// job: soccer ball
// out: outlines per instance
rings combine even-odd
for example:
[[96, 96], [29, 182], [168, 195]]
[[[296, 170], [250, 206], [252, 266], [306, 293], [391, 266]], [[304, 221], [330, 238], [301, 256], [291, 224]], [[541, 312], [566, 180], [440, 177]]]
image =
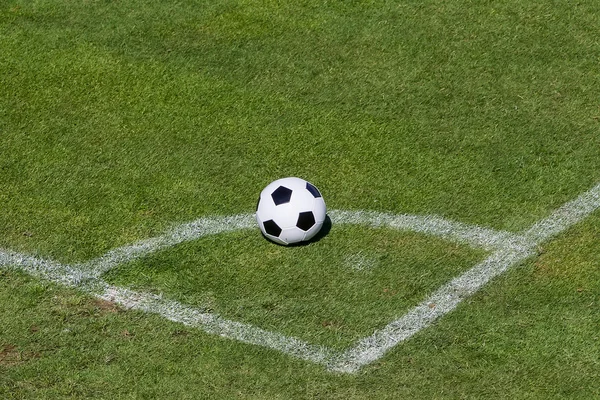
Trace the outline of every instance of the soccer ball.
[[256, 218], [263, 235], [274, 242], [285, 245], [307, 241], [314, 237], [321, 229], [326, 217], [326, 206], [321, 194], [315, 186], [305, 180], [294, 177], [289, 177], [274, 181], [264, 188], [259, 197], [256, 213]]

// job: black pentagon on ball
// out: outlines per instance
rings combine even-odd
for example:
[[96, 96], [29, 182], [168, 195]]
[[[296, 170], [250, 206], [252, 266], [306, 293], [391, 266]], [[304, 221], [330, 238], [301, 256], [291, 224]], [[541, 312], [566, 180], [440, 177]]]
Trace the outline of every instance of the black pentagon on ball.
[[303, 212], [299, 213], [299, 215], [296, 226], [300, 229], [304, 231], [307, 231], [314, 226], [316, 222], [313, 213], [310, 211], [306, 212]]
[[277, 237], [281, 234], [282, 230], [276, 223], [276, 222], [272, 220], [268, 220], [263, 223], [265, 230], [265, 232], [272, 236]]
[[275, 205], [279, 205], [290, 202], [292, 193], [292, 190], [287, 188], [283, 186], [279, 186], [271, 195]]
[[306, 184], [306, 189], [316, 198], [322, 197], [321, 194], [317, 188], [308, 182]]

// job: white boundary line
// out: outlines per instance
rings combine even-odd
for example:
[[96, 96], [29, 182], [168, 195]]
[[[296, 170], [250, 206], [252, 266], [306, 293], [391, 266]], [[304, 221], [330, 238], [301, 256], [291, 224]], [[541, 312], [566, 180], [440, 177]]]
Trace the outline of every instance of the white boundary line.
[[169, 320], [181, 323], [187, 326], [199, 328], [208, 333], [254, 345], [270, 348], [306, 361], [321, 364], [328, 364], [331, 359], [337, 357], [337, 353], [324, 346], [314, 345], [293, 337], [265, 330], [249, 324], [229, 320], [211, 312], [207, 312], [170, 300], [164, 299], [160, 296], [132, 291], [127, 289], [109, 285], [104, 285], [104, 291], [95, 293], [96, 297], [116, 303], [128, 309], [133, 309], [160, 315]]
[[463, 274], [441, 287], [426, 299], [400, 318], [390, 323], [370, 336], [363, 338], [352, 348], [346, 351], [335, 364], [328, 365], [329, 369], [333, 371], [351, 373], [358, 371], [361, 367], [379, 359], [388, 351], [397, 345], [433, 323], [438, 318], [453, 310], [462, 301], [476, 292], [484, 285], [507, 269], [531, 256], [533, 252], [525, 250], [499, 250], [485, 260]]
[[0, 268], [9, 268], [21, 270], [29, 274], [40, 278], [71, 287], [76, 287], [81, 285], [90, 278], [89, 274], [75, 267], [61, 264], [56, 262], [19, 253], [8, 250], [0, 249]]
[[180, 303], [176, 301], [165, 299], [159, 295], [135, 291], [125, 288], [113, 286], [101, 279], [79, 269], [47, 260], [0, 249], [0, 268], [20, 270], [38, 278], [81, 290], [95, 297], [118, 304], [124, 308], [157, 314], [169, 320], [189, 326], [201, 329], [208, 333], [243, 342], [273, 349], [304, 360], [320, 364], [328, 364], [330, 360], [336, 358], [338, 354], [324, 346], [314, 345], [293, 337], [262, 329], [249, 324], [228, 320], [215, 313], [203, 311]]
[[83, 264], [70, 265], [0, 249], [0, 267], [20, 270], [43, 279], [80, 289], [99, 298], [115, 302], [126, 308], [158, 314], [170, 320], [201, 329], [208, 333], [273, 349], [304, 360], [324, 365], [331, 371], [351, 373], [380, 358], [388, 351], [452, 310], [463, 300], [476, 292], [493, 278], [535, 254], [536, 247], [584, 219], [600, 207], [600, 183], [520, 234], [505, 232], [454, 222], [435, 216], [396, 215], [366, 211], [331, 211], [329, 214], [335, 224], [357, 224], [418, 232], [492, 251], [488, 258], [440, 288], [404, 315], [371, 335], [360, 340], [346, 352], [338, 352], [323, 346], [311, 344], [296, 338], [269, 331], [247, 324], [225, 319], [214, 313], [206, 312], [152, 294], [137, 292], [107, 284], [99, 277], [105, 272], [119, 265], [180, 243], [211, 235], [254, 227], [254, 220], [252, 214], [205, 218], [181, 225], [160, 236], [111, 250], [103, 256]]

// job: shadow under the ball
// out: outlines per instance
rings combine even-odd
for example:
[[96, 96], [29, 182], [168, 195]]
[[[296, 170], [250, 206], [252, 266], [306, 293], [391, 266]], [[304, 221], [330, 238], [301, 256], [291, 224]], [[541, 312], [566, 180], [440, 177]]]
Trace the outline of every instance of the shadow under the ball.
[[331, 230], [332, 226], [332, 222], [329, 216], [327, 214], [326, 216], [322, 227], [320, 230], [315, 236], [305, 243], [306, 244], [317, 242], [328, 235]]
[[299, 247], [306, 246], [312, 243], [318, 242], [319, 241], [329, 234], [332, 227], [332, 222], [329, 216], [327, 214], [322, 227], [319, 231], [314, 237], [306, 241], [285, 245], [271, 241], [263, 234], [263, 237], [273, 243], [283, 247]]

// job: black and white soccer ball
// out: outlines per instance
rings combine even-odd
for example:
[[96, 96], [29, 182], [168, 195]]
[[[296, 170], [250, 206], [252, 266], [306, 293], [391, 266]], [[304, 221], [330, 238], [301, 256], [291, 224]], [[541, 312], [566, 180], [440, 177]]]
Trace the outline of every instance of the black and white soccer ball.
[[256, 213], [257, 222], [264, 236], [272, 241], [283, 245], [287, 245], [307, 241], [314, 237], [321, 229], [326, 217], [326, 206], [320, 191], [312, 184], [302, 179], [294, 177], [288, 177], [271, 182], [261, 193], [258, 202]]

